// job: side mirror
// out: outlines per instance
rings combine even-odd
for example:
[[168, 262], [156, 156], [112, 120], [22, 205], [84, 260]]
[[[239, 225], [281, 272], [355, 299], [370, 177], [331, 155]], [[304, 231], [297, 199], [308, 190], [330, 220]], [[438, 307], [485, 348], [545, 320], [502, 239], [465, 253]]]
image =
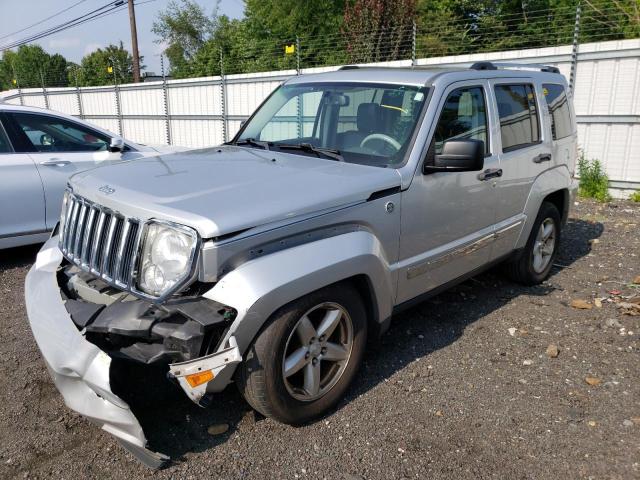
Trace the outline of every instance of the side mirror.
[[111, 138], [110, 144], [108, 148], [108, 151], [112, 153], [121, 152], [123, 151], [125, 146], [124, 141], [122, 138], [118, 137], [115, 137]]
[[478, 140], [451, 140], [444, 143], [442, 153], [434, 156], [434, 165], [424, 165], [423, 171], [425, 174], [437, 172], [453, 172], [476, 171], [482, 170], [484, 163], [484, 156], [485, 152], [484, 141]]

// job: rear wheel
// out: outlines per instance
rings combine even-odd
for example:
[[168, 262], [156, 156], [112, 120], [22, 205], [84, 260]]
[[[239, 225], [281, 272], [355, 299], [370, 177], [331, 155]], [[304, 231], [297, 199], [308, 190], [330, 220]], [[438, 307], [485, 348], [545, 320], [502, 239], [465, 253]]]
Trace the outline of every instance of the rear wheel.
[[543, 202], [526, 245], [520, 256], [506, 264], [506, 272], [513, 280], [526, 285], [534, 285], [543, 282], [549, 275], [556, 257], [560, 240], [561, 226], [561, 218], [556, 206], [549, 202]]
[[354, 376], [361, 361], [366, 344], [367, 324], [365, 310], [360, 296], [350, 284], [339, 284], [319, 290], [292, 302], [278, 310], [250, 348], [242, 365], [238, 368], [237, 383], [241, 392], [252, 407], [261, 413], [285, 423], [298, 424], [308, 421], [324, 413], [341, 398]]

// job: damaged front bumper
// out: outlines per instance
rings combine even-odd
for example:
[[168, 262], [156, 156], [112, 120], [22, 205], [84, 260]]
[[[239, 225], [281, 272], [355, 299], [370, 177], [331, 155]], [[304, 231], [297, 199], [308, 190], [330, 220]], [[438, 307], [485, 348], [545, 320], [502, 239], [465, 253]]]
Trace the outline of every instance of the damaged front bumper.
[[[63, 396], [67, 406], [100, 426], [104, 430], [115, 436], [121, 444], [143, 463], [153, 468], [159, 468], [170, 459], [165, 455], [149, 450], [143, 430], [127, 403], [113, 392], [110, 385], [111, 357], [97, 346], [87, 340], [81, 331], [75, 325], [65, 307], [57, 281], [57, 270], [63, 259], [57, 244], [57, 237], [53, 237], [44, 245], [26, 278], [25, 291], [27, 313], [32, 331], [56, 386]], [[176, 378], [189, 397], [199, 404], [206, 392], [220, 391], [227, 385], [234, 370], [241, 357], [233, 339], [226, 348], [205, 357], [170, 365], [171, 374]], [[192, 386], [187, 377], [198, 372], [210, 372], [208, 381]]]

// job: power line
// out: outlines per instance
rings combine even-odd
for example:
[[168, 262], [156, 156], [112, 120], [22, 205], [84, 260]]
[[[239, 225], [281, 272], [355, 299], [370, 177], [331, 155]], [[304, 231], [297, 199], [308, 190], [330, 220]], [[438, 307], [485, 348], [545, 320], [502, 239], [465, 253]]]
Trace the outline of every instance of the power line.
[[56, 13], [37, 22], [27, 26], [21, 29], [6, 35], [0, 36], [0, 40], [17, 34], [36, 26], [41, 24], [66, 12], [88, 0], [81, 0], [76, 3]]
[[115, 0], [87, 13], [68, 21], [14, 42], [0, 46], [0, 51], [2, 51], [20, 46], [59, 32], [63, 31], [67, 29], [81, 24], [92, 19], [96, 18], [113, 11], [117, 9], [121, 9], [125, 4], [124, 0]]

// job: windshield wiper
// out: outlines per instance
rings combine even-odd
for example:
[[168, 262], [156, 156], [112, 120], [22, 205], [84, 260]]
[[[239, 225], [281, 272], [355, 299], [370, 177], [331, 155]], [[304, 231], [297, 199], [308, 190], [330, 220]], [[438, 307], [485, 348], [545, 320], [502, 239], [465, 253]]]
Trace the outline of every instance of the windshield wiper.
[[239, 145], [247, 145], [261, 148], [265, 150], [270, 150], [271, 142], [260, 141], [253, 138], [244, 138], [246, 139], [241, 139], [232, 144]]
[[281, 149], [294, 149], [301, 150], [307, 152], [314, 153], [318, 156], [323, 156], [330, 159], [343, 162], [345, 161], [339, 150], [327, 148], [320, 147], [316, 147], [308, 143], [292, 144], [281, 144], [279, 143], [274, 145]]

